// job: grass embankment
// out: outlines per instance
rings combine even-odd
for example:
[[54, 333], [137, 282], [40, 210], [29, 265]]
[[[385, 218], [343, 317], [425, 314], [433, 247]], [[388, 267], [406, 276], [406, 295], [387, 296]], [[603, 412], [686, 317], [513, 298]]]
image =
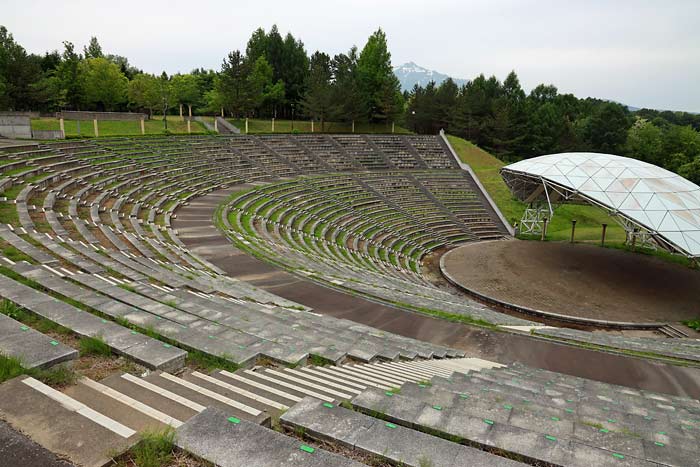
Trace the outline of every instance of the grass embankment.
[[[115, 121], [106, 120], [98, 122], [99, 137], [105, 137], [137, 135], [141, 135], [141, 128], [140, 121]], [[66, 137], [95, 137], [93, 121], [80, 121], [80, 135], [78, 131], [78, 122], [73, 120], [65, 120], [64, 125]], [[150, 120], [146, 120], [144, 126], [146, 135], [160, 135], [165, 134], [162, 116], [155, 116]], [[54, 118], [31, 119], [32, 130], [60, 130], [59, 120]], [[168, 133], [173, 134], [187, 134], [187, 121], [181, 121], [179, 116], [168, 116]], [[191, 126], [192, 133], [202, 134], [206, 133], [205, 127], [200, 122], [192, 121]]]
[[[292, 120], [275, 120], [275, 129], [274, 133], [290, 133], [294, 132], [305, 133], [311, 133], [311, 122], [306, 120], [294, 120], [292, 129]], [[391, 133], [391, 124], [355, 123], [355, 133], [371, 133], [382, 134]], [[249, 119], [249, 133], [272, 133], [272, 119]], [[352, 123], [337, 122], [325, 122], [323, 132], [326, 133], [352, 133]], [[226, 119], [231, 123], [241, 130], [243, 134], [245, 131], [245, 119]], [[395, 125], [394, 131], [398, 134], [409, 134], [411, 132], [405, 128]], [[314, 133], [321, 133], [321, 126], [319, 122], [314, 122]]]
[[[603, 223], [607, 224], [606, 246], [622, 246], [625, 239], [625, 231], [603, 209], [590, 205], [564, 205], [558, 207], [548, 226], [546, 239], [554, 241], [569, 241], [571, 233], [571, 220], [576, 219], [576, 241], [593, 243], [600, 242]], [[448, 136], [449, 141], [463, 162], [469, 164], [506, 218], [511, 224], [519, 222], [526, 207], [524, 203], [514, 198], [499, 173], [500, 168], [506, 164], [490, 154], [465, 140], [454, 136]]]

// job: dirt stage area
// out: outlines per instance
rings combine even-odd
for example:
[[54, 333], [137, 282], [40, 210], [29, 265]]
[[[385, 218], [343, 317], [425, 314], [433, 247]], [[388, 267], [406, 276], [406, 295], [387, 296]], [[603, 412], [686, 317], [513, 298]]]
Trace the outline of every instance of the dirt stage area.
[[700, 272], [653, 257], [624, 251], [579, 244], [511, 240], [470, 244], [452, 250], [444, 256], [444, 268], [454, 280], [466, 288], [501, 301], [539, 310], [572, 316], [626, 322], [675, 322], [700, 316], [700, 301], [697, 294], [700, 289]]

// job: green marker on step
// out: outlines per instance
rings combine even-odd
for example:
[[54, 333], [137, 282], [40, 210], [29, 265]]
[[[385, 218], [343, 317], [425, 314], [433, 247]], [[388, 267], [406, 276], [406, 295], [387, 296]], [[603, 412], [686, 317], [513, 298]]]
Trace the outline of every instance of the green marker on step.
[[23, 325], [24, 326], [22, 326], [19, 328], [23, 331], [25, 331], [29, 330], [29, 327]]
[[323, 403], [323, 406], [327, 408], [332, 408], [334, 407], [333, 404], [329, 403], [325, 402], [327, 403]]
[[53, 339], [50, 343], [50, 345], [55, 346], [59, 345], [59, 342], [58, 342], [54, 340]]
[[235, 417], [229, 417], [228, 420], [231, 423], [236, 424], [240, 424], [240, 419], [239, 419]]
[[308, 453], [314, 453], [315, 451], [315, 449], [309, 446], [305, 445], [301, 445], [300, 447], [300, 451], [301, 450]]
[[392, 423], [388, 422], [384, 425], [387, 427], [393, 429], [397, 428], [397, 425], [396, 425]]

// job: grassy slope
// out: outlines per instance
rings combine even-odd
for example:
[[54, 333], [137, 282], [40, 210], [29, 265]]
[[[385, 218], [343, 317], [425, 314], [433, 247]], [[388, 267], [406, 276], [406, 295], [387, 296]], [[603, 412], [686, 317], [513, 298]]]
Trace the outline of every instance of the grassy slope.
[[[140, 121], [100, 121], [98, 129], [101, 136], [141, 135]], [[42, 118], [40, 119], [32, 119], [31, 124], [33, 129], [38, 130], [59, 130], [60, 128], [58, 119], [52, 118]], [[168, 116], [168, 129], [171, 133], [182, 134], [187, 134], [187, 125], [186, 121], [181, 121], [179, 116]], [[155, 116], [154, 119], [145, 121], [145, 130], [146, 134], [163, 134], [164, 130], [162, 117]], [[87, 137], [94, 137], [93, 123], [90, 121], [81, 121], [81, 135]], [[78, 136], [77, 125], [77, 121], [65, 120], [65, 126], [66, 136]], [[206, 131], [201, 123], [192, 121], [191, 128], [193, 133], [202, 133]]]
[[[355, 133], [391, 133], [391, 125], [387, 126], [383, 124], [357, 123], [355, 126]], [[271, 133], [271, 120], [249, 119], [249, 133]], [[352, 128], [350, 123], [326, 122], [324, 131], [328, 133], [350, 133]], [[292, 129], [291, 120], [281, 120], [279, 119], [275, 121], [275, 133], [291, 133]], [[302, 120], [294, 120], [294, 130], [303, 133], [311, 133], [311, 125], [310, 121]], [[244, 132], [245, 130], [245, 120], [237, 119], [226, 119]], [[406, 129], [396, 125], [395, 130], [396, 133], [407, 134], [411, 132]], [[314, 125], [314, 132], [321, 132], [320, 124], [317, 121]]]
[[[556, 241], [569, 240], [571, 232], [571, 220], [576, 218], [576, 241], [600, 242], [601, 234], [601, 223], [608, 224], [606, 243], [621, 245], [625, 239], [624, 230], [603, 210], [594, 206], [570, 205], [561, 205], [556, 211], [548, 228], [547, 239]], [[513, 198], [508, 188], [499, 174], [499, 169], [506, 164], [464, 139], [452, 136], [448, 136], [449, 141], [462, 160], [471, 166], [484, 186], [510, 223], [519, 222], [526, 207], [525, 204]]]

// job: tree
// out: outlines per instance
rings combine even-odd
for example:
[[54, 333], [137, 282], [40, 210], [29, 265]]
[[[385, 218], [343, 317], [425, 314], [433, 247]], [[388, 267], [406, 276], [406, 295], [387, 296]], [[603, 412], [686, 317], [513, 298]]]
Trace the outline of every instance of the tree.
[[627, 132], [630, 126], [630, 123], [627, 117], [628, 112], [625, 107], [619, 104], [610, 102], [606, 102], [598, 107], [591, 116], [583, 130], [583, 136], [584, 140], [592, 150], [603, 153], [620, 154], [623, 152], [627, 137]]
[[273, 83], [273, 70], [264, 55], [257, 58], [257, 59], [252, 65], [250, 73], [247, 79], [248, 83], [248, 91], [250, 94], [250, 104], [253, 109], [258, 110], [265, 102], [266, 94]]
[[681, 166], [678, 171], [678, 174], [696, 184], [700, 184], [700, 157], [696, 157], [694, 160]]
[[339, 105], [338, 116], [342, 121], [351, 122], [362, 119], [365, 114], [365, 110], [362, 100], [359, 83], [357, 67], [358, 56], [356, 47], [352, 47], [348, 53], [336, 55], [331, 62], [332, 72], [335, 82], [335, 102]]
[[85, 100], [95, 108], [110, 111], [116, 110], [121, 105], [125, 103], [127, 99], [128, 87], [128, 80], [117, 65], [103, 58], [90, 58], [82, 63], [83, 71], [85, 78]]
[[172, 84], [170, 79], [164, 70], [158, 80], [158, 87], [161, 106], [163, 116], [164, 128], [166, 132], [168, 131], [167, 120], [167, 114], [172, 105]]
[[160, 88], [160, 84], [158, 80], [155, 76], [148, 74], [138, 74], [129, 83], [128, 93], [129, 103], [139, 109], [146, 109], [149, 114], [151, 118], [155, 109], [159, 107], [161, 103]]
[[626, 146], [626, 154], [631, 157], [645, 161], [653, 164], [660, 165], [664, 162], [662, 161], [663, 139], [662, 130], [657, 127], [645, 119], [638, 118], [628, 131]]
[[84, 55], [86, 59], [95, 58], [103, 58], [104, 56], [101, 47], [96, 36], [92, 36], [88, 45], [84, 47]]
[[358, 59], [358, 78], [363, 102], [366, 108], [366, 115], [370, 121], [386, 121], [399, 112], [401, 103], [400, 92], [400, 85], [393, 71], [391, 63], [391, 55], [388, 50], [386, 35], [380, 28], [370, 36]]
[[314, 118], [319, 120], [321, 124], [321, 132], [325, 131], [325, 122], [335, 115], [338, 110], [334, 97], [334, 90], [331, 81], [332, 76], [330, 58], [327, 54], [316, 51], [311, 58], [308, 85], [308, 89], [302, 101], [302, 105], [306, 112]]
[[61, 63], [56, 71], [56, 75], [61, 87], [65, 93], [65, 102], [68, 107], [75, 110], [79, 109], [84, 100], [84, 85], [85, 87], [84, 77], [81, 72], [81, 67], [82, 57], [75, 52], [74, 45], [70, 42], [65, 41], [64, 43], [64, 50]]
[[13, 37], [4, 26], [0, 26], [0, 82], [4, 91], [0, 96], [0, 109], [15, 110], [31, 110], [34, 104], [31, 86], [42, 78], [41, 57], [28, 55], [24, 48], [15, 42]]
[[236, 50], [228, 54], [227, 58], [223, 62], [219, 78], [215, 83], [216, 94], [209, 97], [216, 97], [229, 112], [233, 117], [240, 117], [245, 115], [250, 111], [251, 103], [249, 84], [248, 78], [250, 67], [245, 58], [240, 51]]
[[180, 105], [180, 116], [182, 119], [182, 106], [187, 104], [189, 117], [192, 117], [192, 106], [201, 99], [200, 91], [196, 77], [190, 74], [179, 74], [172, 77], [172, 85], [174, 101]]

